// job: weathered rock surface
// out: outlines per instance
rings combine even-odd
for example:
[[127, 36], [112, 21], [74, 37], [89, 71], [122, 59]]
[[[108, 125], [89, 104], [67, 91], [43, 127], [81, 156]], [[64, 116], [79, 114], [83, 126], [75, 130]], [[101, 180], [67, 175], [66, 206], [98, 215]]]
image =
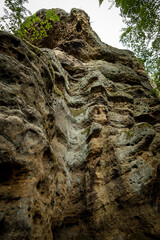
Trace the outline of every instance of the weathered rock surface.
[[[150, 94], [151, 87], [147, 75], [136, 59], [133, 53], [129, 51], [116, 49], [101, 42], [97, 35], [90, 29], [89, 18], [82, 10], [73, 9], [70, 14], [58, 8], [57, 13], [61, 16], [61, 21], [54, 24], [53, 29], [49, 31], [47, 38], [35, 43], [39, 48], [33, 46], [6, 32], [0, 32], [0, 104], [0, 134], [0, 240], [21, 240], [25, 239], [56, 240], [142, 240], [160, 239], [160, 101]], [[39, 12], [42, 18], [44, 10]]]

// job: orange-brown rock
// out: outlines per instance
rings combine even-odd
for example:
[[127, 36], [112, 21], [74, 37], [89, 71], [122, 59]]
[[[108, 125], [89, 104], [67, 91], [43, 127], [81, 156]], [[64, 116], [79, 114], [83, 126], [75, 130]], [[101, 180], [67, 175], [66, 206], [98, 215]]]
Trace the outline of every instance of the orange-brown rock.
[[[133, 53], [127, 50], [116, 49], [103, 43], [89, 25], [89, 17], [82, 10], [74, 9], [69, 14], [62, 10], [56, 9], [61, 19], [59, 23], [53, 23], [53, 29], [49, 30], [48, 37], [34, 43], [36, 47], [6, 32], [0, 31], [0, 141], [0, 240], [153, 240], [160, 240], [160, 100], [149, 93], [152, 89], [147, 75], [136, 59]], [[41, 10], [38, 14], [43, 18], [45, 10]]]

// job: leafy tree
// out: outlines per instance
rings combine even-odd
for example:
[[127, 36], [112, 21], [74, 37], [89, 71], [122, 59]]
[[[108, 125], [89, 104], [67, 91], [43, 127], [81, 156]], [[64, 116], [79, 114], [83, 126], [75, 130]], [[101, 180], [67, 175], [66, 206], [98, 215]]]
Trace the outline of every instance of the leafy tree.
[[0, 26], [1, 30], [6, 30], [10, 32], [15, 33], [22, 23], [26, 18], [29, 14], [31, 14], [24, 6], [24, 4], [28, 2], [28, 0], [5, 0], [4, 5], [5, 7], [3, 8], [5, 13], [5, 15], [4, 16], [0, 18]]
[[[122, 43], [132, 49], [136, 53], [137, 57], [143, 60], [145, 64], [145, 66], [148, 71], [150, 75], [154, 80], [157, 86], [160, 91], [160, 1], [158, 0], [107, 0], [117, 7], [120, 7], [121, 14], [123, 21], [127, 27], [122, 29], [123, 32], [120, 39]], [[99, 0], [99, 3], [102, 4], [103, 0]]]
[[[33, 41], [36, 39], [42, 39], [42, 38], [47, 36], [47, 31], [52, 27], [52, 23], [50, 22], [59, 21], [59, 17], [58, 16], [54, 11], [54, 9], [46, 11], [46, 19], [43, 21], [35, 14], [31, 16], [31, 12], [24, 7], [24, 4], [28, 2], [28, 0], [5, 0], [5, 4], [4, 10], [5, 14], [4, 16], [0, 18], [0, 29], [2, 30], [6, 30], [10, 32], [23, 39], [27, 39], [31, 41]], [[39, 28], [37, 30], [35, 27], [36, 24], [39, 24]]]

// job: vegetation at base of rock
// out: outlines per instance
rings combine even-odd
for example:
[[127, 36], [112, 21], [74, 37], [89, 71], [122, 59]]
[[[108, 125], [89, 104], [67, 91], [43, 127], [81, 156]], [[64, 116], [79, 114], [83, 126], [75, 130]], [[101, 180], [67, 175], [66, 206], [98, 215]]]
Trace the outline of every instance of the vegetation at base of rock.
[[[126, 27], [122, 29], [123, 32], [120, 39], [123, 44], [128, 47], [132, 49], [136, 54], [138, 58], [142, 59], [148, 72], [156, 85], [158, 90], [160, 90], [160, 0], [147, 0], [149, 1], [141, 0], [142, 1], [137, 0], [133, 0], [129, 1], [125, 0], [111, 0], [112, 4], [120, 8], [121, 14], [123, 21], [126, 25]], [[104, 0], [99, 0], [100, 6]]]
[[[34, 13], [31, 17], [31, 12], [24, 7], [24, 3], [28, 3], [28, 0], [5, 0], [5, 6], [4, 10], [5, 14], [4, 16], [0, 18], [0, 29], [2, 30], [6, 30], [14, 34], [22, 39], [26, 39], [32, 42], [33, 41], [38, 39], [42, 39], [43, 37], [47, 37], [47, 32], [51, 27], [52, 29], [52, 22], [59, 21], [59, 16], [55, 13], [54, 9], [53, 9], [46, 11], [46, 16], [45, 14], [46, 19], [43, 21], [35, 14]], [[38, 28], [34, 27], [38, 24]]]

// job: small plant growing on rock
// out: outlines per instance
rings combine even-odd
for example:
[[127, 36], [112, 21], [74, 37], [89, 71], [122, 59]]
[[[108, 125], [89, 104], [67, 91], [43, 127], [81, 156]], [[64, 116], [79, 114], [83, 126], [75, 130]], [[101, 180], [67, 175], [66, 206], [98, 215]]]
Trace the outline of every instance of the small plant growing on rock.
[[[31, 12], [24, 7], [24, 4], [28, 2], [28, 0], [5, 0], [5, 5], [4, 10], [5, 14], [4, 16], [0, 18], [0, 29], [8, 31], [21, 38], [22, 39], [26, 39], [30, 41], [33, 41], [38, 39], [42, 39], [43, 37], [47, 37], [47, 32], [51, 27], [52, 29], [52, 22], [59, 21], [59, 16], [55, 13], [54, 9], [53, 9], [46, 11], [45, 15], [45, 19], [44, 21], [41, 19], [35, 14], [31, 16]], [[38, 25], [38, 29], [34, 27]]]

